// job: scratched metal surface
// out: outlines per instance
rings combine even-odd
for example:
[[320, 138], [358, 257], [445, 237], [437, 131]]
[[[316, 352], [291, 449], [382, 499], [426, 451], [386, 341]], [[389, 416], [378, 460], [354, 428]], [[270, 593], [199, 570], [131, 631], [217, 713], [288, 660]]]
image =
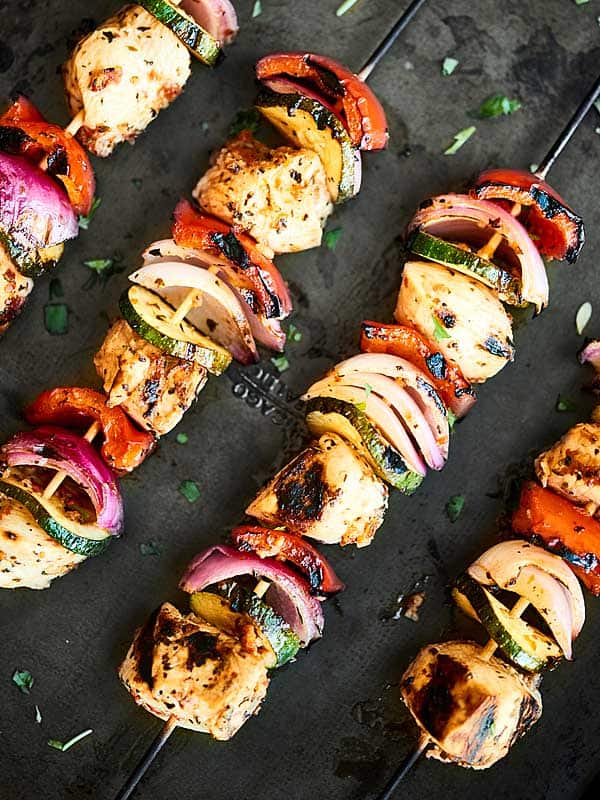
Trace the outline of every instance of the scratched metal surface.
[[[392, 138], [389, 152], [367, 157], [364, 187], [358, 199], [339, 210], [331, 224], [344, 229], [335, 254], [325, 248], [279, 259], [296, 301], [294, 321], [305, 337], [289, 348], [290, 369], [277, 384], [270, 363], [211, 382], [180, 428], [190, 436], [186, 447], [167, 436], [156, 455], [124, 483], [128, 532], [109, 552], [42, 592], [2, 592], [0, 676], [0, 795], [3, 800], [111, 798], [159, 728], [157, 722], [131, 702], [114, 674], [135, 627], [164, 598], [184, 603], [175, 585], [189, 557], [221, 536], [237, 519], [257, 488], [303, 440], [302, 422], [286, 411], [303, 388], [334, 361], [356, 350], [358, 325], [363, 317], [389, 320], [399, 280], [397, 237], [417, 203], [429, 194], [458, 187], [486, 165], [526, 166], [539, 160], [599, 68], [598, 2], [578, 6], [566, 0], [454, 0], [442, 3], [431, 0], [372, 78], [389, 114]], [[325, 638], [274, 677], [264, 709], [231, 743], [217, 744], [199, 735], [177, 732], [138, 791], [138, 798], [237, 798], [351, 800], [372, 797], [411, 746], [413, 730], [397, 701], [398, 676], [420, 645], [469, 630], [446, 602], [443, 585], [492, 540], [500, 502], [493, 494], [510, 465], [555, 439], [577, 416], [553, 410], [559, 392], [576, 400], [582, 416], [590, 404], [578, 389], [584, 377], [573, 356], [580, 343], [572, 322], [579, 303], [590, 298], [597, 308], [590, 330], [600, 334], [598, 166], [600, 155], [599, 118], [591, 114], [556, 167], [551, 180], [586, 219], [589, 240], [579, 265], [555, 273], [550, 310], [517, 333], [517, 361], [481, 391], [479, 404], [453, 437], [450, 461], [442, 475], [431, 475], [414, 499], [393, 496], [385, 525], [370, 548], [362, 551], [331, 549], [332, 561], [349, 586], [337, 604], [327, 604]], [[118, 255], [132, 269], [144, 244], [168, 234], [170, 210], [206, 166], [210, 150], [222, 142], [233, 113], [253, 100], [252, 64], [258, 56], [273, 50], [312, 48], [358, 68], [405, 3], [364, 0], [342, 21], [334, 16], [338, 0], [262, 0], [263, 15], [251, 20], [252, 1], [239, 2], [242, 34], [223, 65], [213, 74], [196, 65], [184, 95], [154, 122], [133, 148], [123, 146], [110, 160], [95, 163], [103, 203], [90, 230], [69, 246], [58, 272], [71, 313], [68, 335], [51, 338], [42, 325], [49, 284], [42, 279], [24, 314], [0, 343], [0, 433], [3, 438], [20, 427], [20, 407], [43, 389], [59, 384], [97, 384], [91, 362], [126, 280], [118, 274], [104, 287], [83, 288], [89, 275], [83, 260]], [[588, 622], [576, 646], [576, 658], [544, 679], [544, 717], [502, 764], [485, 773], [472, 773], [430, 762], [420, 764], [404, 785], [401, 797], [435, 800], [467, 794], [479, 798], [577, 798], [598, 766], [600, 675], [597, 665], [600, 612], [588, 596]], [[58, 68], [76, 31], [91, 13], [98, 22], [115, 9], [117, 2], [0, 1], [0, 98], [18, 89], [27, 92], [50, 119], [67, 122]], [[440, 155], [456, 131], [472, 123], [467, 113], [497, 90], [522, 99], [524, 109], [512, 117], [478, 123], [477, 135], [453, 158]], [[430, 576], [420, 622], [382, 620], [396, 596], [424, 575]], [[89, 726], [95, 734], [65, 754], [48, 748], [47, 738], [67, 738]], [[30, 696], [20, 694], [9, 678], [15, 668], [30, 669], [36, 681]], [[463, 516], [452, 526], [443, 512], [447, 497], [461, 493], [467, 498]], [[176, 491], [186, 477], [198, 481], [203, 496], [191, 506]], [[440, 61], [449, 54], [462, 62], [452, 78], [440, 77]], [[140, 544], [154, 538], [161, 555], [141, 557]], [[42, 724], [35, 723], [34, 703], [40, 707]]]

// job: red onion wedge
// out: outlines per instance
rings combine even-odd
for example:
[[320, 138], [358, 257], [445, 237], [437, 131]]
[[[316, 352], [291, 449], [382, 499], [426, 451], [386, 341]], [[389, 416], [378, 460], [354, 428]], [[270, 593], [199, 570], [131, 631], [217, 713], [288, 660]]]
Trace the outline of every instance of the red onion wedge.
[[[332, 375], [312, 385], [301, 399], [308, 400], [314, 397], [333, 397], [360, 407], [364, 407], [366, 414], [375, 426], [381, 433], [400, 454], [410, 470], [422, 476], [426, 475], [426, 466], [417, 450], [402, 421], [395, 411], [382, 399], [377, 392], [367, 392], [366, 388], [367, 380], [357, 387], [359, 380], [355, 377], [354, 384], [350, 378], [343, 378]], [[422, 430], [429, 431], [429, 435], [433, 438], [423, 417], [421, 424]], [[412, 399], [407, 395], [402, 401], [408, 406]], [[402, 393], [402, 387], [395, 387]], [[414, 410], [416, 404], [412, 401]], [[388, 393], [390, 387], [386, 385]]]
[[78, 235], [78, 224], [76, 216], [66, 194], [45, 172], [21, 157], [0, 152], [0, 230], [11, 238], [15, 243], [27, 249], [48, 247], [59, 244]]
[[424, 202], [409, 224], [409, 234], [418, 229], [452, 242], [464, 242], [475, 247], [481, 247], [495, 234], [502, 235], [502, 242], [496, 252], [511, 268], [520, 271], [522, 300], [532, 303], [538, 313], [548, 304], [549, 287], [544, 263], [534, 243], [521, 223], [501, 206], [492, 202], [457, 194], [439, 195]]
[[44, 426], [30, 431], [20, 432], [7, 441], [0, 450], [0, 457], [9, 467], [20, 466], [34, 466], [63, 471], [86, 491], [95, 509], [97, 526], [118, 537], [123, 531], [123, 504], [116, 476], [89, 442], [81, 436], [59, 427]]
[[416, 402], [423, 413], [435, 438], [437, 446], [442, 454], [443, 458], [447, 459], [450, 434], [447, 411], [443, 402], [432, 383], [427, 379], [426, 375], [407, 360], [390, 354], [365, 353], [353, 357], [336, 365], [335, 372], [340, 375], [346, 375], [352, 372], [374, 373], [391, 378], [403, 386]]
[[180, 8], [194, 18], [198, 24], [223, 46], [233, 43], [238, 31], [238, 21], [235, 9], [229, 0], [182, 0], [179, 4]]
[[591, 364], [596, 371], [600, 372], [600, 340], [589, 340], [583, 347], [578, 354], [579, 363], [583, 364], [587, 363]]
[[567, 659], [572, 655], [572, 642], [580, 632], [585, 619], [585, 607], [581, 587], [575, 576], [562, 558], [534, 545], [519, 540], [502, 542], [483, 553], [469, 568], [469, 574], [480, 583], [488, 586], [495, 585], [503, 589], [516, 593], [525, 598], [534, 606], [547, 623]]
[[243, 364], [249, 364], [258, 360], [256, 346], [243, 307], [236, 296], [227, 285], [214, 274], [213, 270], [218, 271], [217, 267], [204, 268], [187, 263], [168, 261], [155, 261], [128, 276], [131, 281], [155, 292], [176, 308], [184, 301], [190, 289], [198, 289], [199, 297], [186, 316], [191, 324], [229, 350], [234, 357]]
[[215, 545], [197, 555], [191, 562], [183, 575], [179, 585], [181, 589], [189, 593], [201, 591], [210, 586], [240, 576], [249, 575], [259, 579], [263, 578], [271, 582], [271, 586], [264, 596], [264, 600], [286, 621], [298, 636], [304, 646], [321, 636], [324, 623], [322, 608], [319, 602], [310, 592], [309, 584], [288, 566], [273, 558], [262, 559], [258, 555], [243, 553], [230, 546], [222, 545]]

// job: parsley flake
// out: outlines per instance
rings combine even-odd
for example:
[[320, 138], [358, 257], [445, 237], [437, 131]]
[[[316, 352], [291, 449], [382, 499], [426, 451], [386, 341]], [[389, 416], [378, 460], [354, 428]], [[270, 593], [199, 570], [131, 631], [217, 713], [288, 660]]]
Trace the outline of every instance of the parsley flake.
[[102, 200], [98, 197], [94, 197], [89, 213], [86, 215], [79, 215], [78, 222], [79, 228], [84, 230], [88, 230], [90, 224], [97, 210], [101, 204]]
[[93, 733], [93, 729], [88, 729], [83, 731], [66, 742], [61, 742], [60, 740], [52, 739], [48, 740], [47, 744], [51, 747], [60, 751], [64, 752], [66, 751], [83, 739]]
[[464, 509], [465, 499], [463, 495], [457, 495], [449, 498], [446, 505], [446, 513], [451, 523], [456, 522]]
[[454, 142], [442, 153], [445, 155], [454, 155], [473, 135], [476, 131], [476, 126], [470, 126], [459, 131], [453, 136]]
[[323, 241], [326, 247], [332, 251], [336, 249], [337, 244], [343, 232], [343, 228], [339, 227], [326, 232], [325, 232], [323, 236]]
[[159, 544], [156, 540], [152, 539], [147, 542], [140, 543], [140, 552], [142, 556], [159, 556], [161, 553], [161, 549]]
[[434, 328], [434, 338], [438, 341], [451, 338], [449, 334], [440, 322], [435, 313], [432, 317]]
[[12, 680], [22, 693], [29, 694], [34, 682], [33, 676], [31, 674], [28, 670], [15, 670], [12, 676]]
[[345, 0], [341, 4], [336, 11], [336, 16], [341, 17], [344, 15], [354, 7], [359, 0]]
[[592, 315], [592, 304], [588, 301], [581, 304], [576, 313], [575, 322], [576, 328], [578, 335], [582, 335], [583, 332], [590, 320]]
[[262, 5], [261, 0], [255, 0], [252, 13], [252, 18], [256, 18], [262, 14]]
[[229, 137], [233, 137], [246, 130], [255, 133], [258, 129], [261, 117], [256, 108], [239, 111], [235, 116], [228, 130]]
[[188, 443], [188, 435], [185, 433], [181, 432], [176, 435], [176, 442], [181, 445], [184, 445]]
[[106, 258], [104, 259], [94, 259], [83, 262], [85, 266], [97, 273], [101, 273], [110, 268], [114, 264], [113, 259]]
[[68, 329], [68, 321], [69, 311], [68, 306], [64, 303], [56, 303], [52, 302], [44, 305], [44, 324], [47, 332], [52, 335], [63, 335], [67, 333]]
[[556, 411], [561, 412], [576, 412], [577, 408], [576, 404], [572, 401], [559, 395], [556, 404]]
[[450, 76], [454, 72], [456, 68], [459, 64], [458, 60], [452, 57], [447, 57], [443, 60], [442, 65], [441, 72], [443, 76]]
[[184, 480], [179, 484], [178, 490], [183, 497], [191, 504], [197, 502], [201, 495], [200, 489], [196, 482], [192, 480]]
[[41, 712], [37, 704], [35, 706], [35, 720], [37, 724], [41, 724], [42, 720], [42, 717]]
[[509, 99], [506, 95], [496, 94], [487, 98], [482, 104], [478, 113], [481, 118], [493, 118], [505, 115], [509, 115], [519, 110], [522, 106], [521, 102], [517, 99]]
[[272, 356], [271, 361], [278, 371], [282, 373], [288, 369], [290, 365], [288, 360], [286, 356], [282, 354], [281, 356], [273, 357]]
[[300, 342], [302, 340], [303, 336], [302, 332], [292, 323], [290, 323], [287, 333], [287, 337], [288, 341], [296, 343]]
[[364, 387], [365, 392], [365, 396], [363, 401], [355, 404], [355, 407], [362, 412], [366, 412], [367, 404], [368, 399], [372, 391], [372, 387], [367, 382]]
[[450, 431], [453, 431], [455, 425], [457, 420], [457, 418], [453, 411], [449, 408], [448, 408], [447, 412], [447, 416], [449, 428]]

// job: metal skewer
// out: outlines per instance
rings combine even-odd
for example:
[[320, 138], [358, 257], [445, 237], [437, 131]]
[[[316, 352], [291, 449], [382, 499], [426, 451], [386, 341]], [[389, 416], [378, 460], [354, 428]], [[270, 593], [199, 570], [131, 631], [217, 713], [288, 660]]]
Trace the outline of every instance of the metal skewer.
[[410, 23], [421, 7], [425, 2], [425, 0], [413, 0], [386, 36], [373, 52], [359, 72], [357, 74], [361, 80], [366, 81], [377, 66], [393, 45], [398, 37]]
[[115, 798], [115, 800], [127, 800], [132, 794], [149, 767], [154, 760], [177, 726], [177, 718], [171, 715], [167, 720], [159, 733], [150, 746], [137, 766]]

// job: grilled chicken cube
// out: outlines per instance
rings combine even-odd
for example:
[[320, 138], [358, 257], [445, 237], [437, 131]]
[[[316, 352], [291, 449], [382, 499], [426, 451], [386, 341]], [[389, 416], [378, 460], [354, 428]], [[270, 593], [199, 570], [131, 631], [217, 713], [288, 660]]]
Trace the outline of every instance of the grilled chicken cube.
[[24, 276], [15, 266], [4, 245], [0, 242], [0, 335], [4, 333], [21, 310], [33, 287], [33, 281], [29, 278]]
[[47, 589], [54, 578], [65, 575], [85, 560], [85, 556], [77, 554], [67, 549], [43, 531], [24, 507], [13, 499], [0, 495], [0, 588], [12, 589], [16, 588]]
[[272, 665], [273, 653], [249, 619], [245, 629], [236, 636], [226, 633], [190, 614], [183, 616], [172, 604], [164, 603], [137, 632], [127, 655], [119, 670], [119, 676], [137, 704], [163, 720], [175, 715], [179, 726], [196, 731], [209, 733], [218, 740], [229, 740], [250, 717], [257, 713], [269, 683], [267, 668]]
[[383, 521], [387, 505], [388, 489], [358, 452], [336, 434], [330, 433], [322, 436], [303, 451], [281, 470], [260, 492], [256, 498], [246, 509], [246, 513], [271, 526], [281, 526], [324, 543], [355, 544], [360, 547], [368, 545]]
[[401, 286], [394, 315], [398, 322], [415, 328], [437, 346], [444, 356], [457, 364], [466, 380], [472, 383], [482, 383], [497, 373], [514, 358], [511, 320], [495, 293], [480, 282], [446, 267], [428, 262], [407, 262], [404, 267]]
[[246, 130], [229, 142], [216, 154], [213, 164], [196, 185], [193, 194], [203, 209], [248, 233], [257, 240], [262, 250], [271, 258], [273, 254], [302, 251], [320, 245], [324, 225], [333, 208], [327, 185], [327, 175], [318, 155], [311, 150], [287, 147], [269, 148], [256, 139]]
[[125, 141], [132, 142], [158, 114], [180, 94], [190, 74], [190, 55], [177, 36], [139, 5], [128, 5], [81, 40], [64, 66], [63, 73], [70, 112], [74, 117], [79, 111], [84, 110], [84, 120], [77, 137], [91, 152], [100, 157], [109, 156], [117, 144]]
[[536, 687], [537, 678], [527, 678], [512, 667], [497, 658], [484, 659], [481, 654], [483, 649], [473, 642], [453, 642], [426, 646], [422, 649], [403, 675], [401, 686], [402, 699], [422, 731], [429, 736], [432, 744], [426, 752], [426, 756], [476, 769], [488, 768], [506, 755], [514, 742], [540, 718], [542, 711], [541, 697]]
[[535, 465], [538, 478], [543, 486], [548, 487], [571, 500], [575, 504], [583, 506], [591, 514], [595, 514], [600, 505], [600, 423], [579, 423], [566, 432], [560, 440], [537, 458]]
[[112, 407], [120, 405], [140, 426], [160, 436], [165, 434], [177, 425], [207, 381], [207, 372], [201, 365], [166, 354], [136, 334], [125, 320], [118, 320], [109, 330], [100, 349], [94, 358], [95, 367], [103, 382], [103, 387], [108, 396], [108, 405]]

